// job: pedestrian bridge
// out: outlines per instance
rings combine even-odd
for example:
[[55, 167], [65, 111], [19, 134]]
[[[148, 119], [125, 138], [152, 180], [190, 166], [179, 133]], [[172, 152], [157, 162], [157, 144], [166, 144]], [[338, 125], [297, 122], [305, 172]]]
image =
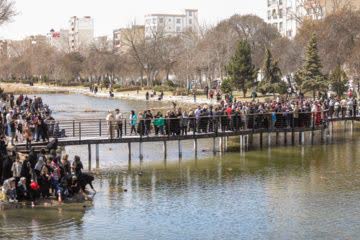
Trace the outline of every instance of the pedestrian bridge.
[[[221, 116], [203, 117], [200, 119], [191, 118], [187, 119], [189, 131], [185, 134], [179, 134], [179, 131], [173, 131], [179, 123], [180, 119], [165, 119], [164, 135], [155, 135], [152, 130], [150, 134], [145, 134], [143, 129], [139, 129], [150, 123], [145, 120], [141, 120], [137, 125], [138, 134], [130, 134], [131, 127], [127, 119], [123, 119], [119, 121], [108, 122], [102, 119], [85, 119], [54, 121], [48, 124], [50, 132], [58, 126], [60, 130], [64, 130], [65, 136], [58, 138], [58, 146], [67, 146], [88, 145], [89, 159], [89, 168], [91, 168], [91, 148], [94, 144], [96, 148], [96, 164], [98, 167], [99, 155], [99, 144], [128, 144], [128, 151], [129, 161], [131, 161], [132, 144], [138, 144], [139, 152], [139, 159], [143, 160], [143, 143], [158, 142], [163, 142], [163, 154], [165, 159], [167, 155], [167, 142], [172, 141], [178, 141], [178, 147], [179, 157], [182, 158], [182, 141], [190, 140], [194, 141], [194, 154], [197, 155], [198, 149], [197, 141], [200, 139], [208, 139], [213, 141], [213, 149], [214, 154], [219, 151], [226, 151], [229, 137], [239, 137], [240, 152], [251, 148], [254, 143], [254, 136], [256, 135], [259, 142], [257, 144], [261, 149], [264, 145], [271, 146], [271, 140], [276, 145], [282, 144], [287, 145], [305, 144], [305, 133], [310, 132], [310, 142], [313, 143], [316, 134], [320, 135], [321, 142], [325, 142], [331, 131], [334, 122], [344, 122], [346, 127], [350, 123], [349, 128], [353, 128], [355, 122], [360, 121], [360, 117], [328, 118], [319, 120], [315, 114], [307, 113], [300, 113], [298, 119], [293, 119], [292, 114], [276, 113], [276, 121], [272, 114], [254, 114], [243, 116]], [[40, 142], [35, 142], [31, 145], [37, 150], [46, 147], [46, 143]], [[18, 151], [22, 152], [26, 152], [26, 145], [22, 143], [15, 146]], [[122, 135], [117, 138], [117, 131], [121, 126]], [[283, 143], [279, 143], [281, 137]]]

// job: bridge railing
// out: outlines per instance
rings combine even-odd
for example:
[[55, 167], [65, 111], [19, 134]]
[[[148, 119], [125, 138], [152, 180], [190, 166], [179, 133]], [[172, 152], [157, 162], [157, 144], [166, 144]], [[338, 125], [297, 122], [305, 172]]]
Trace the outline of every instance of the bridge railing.
[[134, 136], [144, 137], [145, 136], [172, 136], [181, 135], [214, 133], [225, 132], [237, 132], [247, 130], [269, 130], [303, 128], [312, 128], [321, 127], [326, 124], [327, 118], [327, 111], [314, 113], [308, 112], [299, 112], [297, 115], [292, 112], [281, 112], [246, 114], [240, 112], [236, 112], [230, 115], [226, 114], [201, 115], [197, 117], [193, 116], [186, 117], [158, 118], [148, 119], [140, 117], [135, 120], [124, 118], [119, 120], [107, 121], [104, 119], [88, 119], [68, 120], [52, 121], [48, 123], [49, 136], [59, 138], [71, 138], [81, 140], [87, 138], [107, 138], [114, 139], [119, 137]]

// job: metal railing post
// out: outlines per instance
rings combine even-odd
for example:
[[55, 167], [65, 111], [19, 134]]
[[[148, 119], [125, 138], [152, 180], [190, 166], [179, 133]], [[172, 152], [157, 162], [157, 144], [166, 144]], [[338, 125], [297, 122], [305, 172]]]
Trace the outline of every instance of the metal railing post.
[[99, 136], [102, 136], [102, 121], [100, 118], [99, 123]]
[[81, 141], [81, 122], [79, 122], [79, 141]]
[[125, 118], [124, 123], [124, 136], [128, 135], [127, 134], [127, 121]]
[[73, 137], [75, 137], [75, 120], [71, 121], [73, 122]]

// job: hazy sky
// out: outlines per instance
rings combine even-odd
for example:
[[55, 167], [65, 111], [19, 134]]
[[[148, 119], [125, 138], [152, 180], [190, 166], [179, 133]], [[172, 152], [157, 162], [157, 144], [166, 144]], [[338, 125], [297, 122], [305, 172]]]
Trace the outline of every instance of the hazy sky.
[[106, 35], [111, 36], [113, 29], [127, 26], [135, 20], [137, 24], [143, 24], [144, 20], [144, 15], [150, 13], [179, 13], [186, 8], [195, 8], [199, 10], [199, 19], [200, 23], [207, 22], [205, 23], [214, 24], [223, 19], [227, 18], [235, 13], [244, 14], [252, 13], [264, 17], [266, 14], [266, 0], [125, 0], [24, 0], [16, 0], [16, 8], [19, 13], [12, 22], [0, 27], [0, 38], [13, 39], [20, 39], [26, 36], [37, 34], [46, 34], [49, 30], [53, 28], [57, 30], [61, 28], [67, 28], [69, 16], [93, 16], [95, 24], [95, 36]]

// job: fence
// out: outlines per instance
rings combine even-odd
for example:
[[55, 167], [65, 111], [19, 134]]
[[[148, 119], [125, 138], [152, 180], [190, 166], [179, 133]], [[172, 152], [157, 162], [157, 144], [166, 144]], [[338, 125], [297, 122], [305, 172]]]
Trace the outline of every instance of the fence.
[[80, 140], [87, 138], [107, 138], [112, 139], [137, 135], [141, 137], [150, 136], [175, 136], [182, 135], [227, 132], [238, 132], [244, 130], [267, 130], [305, 128], [316, 128], [326, 125], [327, 119], [327, 111], [314, 113], [306, 112], [302, 112], [295, 114], [292, 112], [247, 114], [237, 113], [230, 115], [217, 114], [197, 117], [192, 116], [188, 117], [166, 118], [143, 119], [141, 118], [135, 122], [125, 118], [118, 121], [107, 121], [103, 119], [91, 119], [71, 120], [53, 121], [48, 123], [49, 136], [60, 138], [70, 138]]

